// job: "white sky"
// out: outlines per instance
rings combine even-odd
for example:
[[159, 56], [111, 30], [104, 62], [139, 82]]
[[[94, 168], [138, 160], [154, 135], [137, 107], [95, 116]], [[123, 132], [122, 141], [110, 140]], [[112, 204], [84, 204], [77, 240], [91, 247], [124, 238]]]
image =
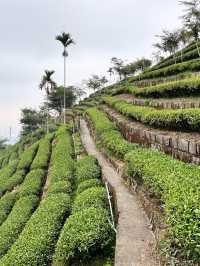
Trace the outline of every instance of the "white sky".
[[0, 105], [0, 136], [9, 137], [9, 127], [12, 126], [13, 137], [16, 137], [20, 130], [19, 120], [20, 116], [20, 109], [26, 106], [35, 108], [39, 106], [42, 100], [42, 94], [38, 87], [42, 73], [46, 69], [52, 69], [56, 70], [55, 79], [58, 83], [62, 83], [63, 78], [62, 51], [61, 45], [55, 41], [55, 36], [63, 31], [71, 33], [76, 43], [76, 46], [70, 48], [67, 69], [67, 74], [68, 84], [79, 84], [83, 79], [87, 79], [92, 74], [96, 74], [105, 75], [110, 65], [110, 58], [115, 56], [124, 60], [132, 61], [135, 59], [143, 56], [150, 57], [153, 51], [152, 44], [156, 42], [155, 34], [160, 34], [163, 28], [172, 30], [180, 26], [180, 17], [182, 10], [178, 0], [142, 0], [138, 1], [134, 0], [27, 0], [0, 0]]

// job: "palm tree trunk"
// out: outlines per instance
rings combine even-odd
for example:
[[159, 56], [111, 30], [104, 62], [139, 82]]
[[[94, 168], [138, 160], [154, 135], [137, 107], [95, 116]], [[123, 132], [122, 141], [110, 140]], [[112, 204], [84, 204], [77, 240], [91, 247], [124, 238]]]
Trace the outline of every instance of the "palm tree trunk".
[[49, 132], [49, 125], [48, 112], [48, 95], [47, 98], [47, 105], [46, 118], [46, 124], [47, 122], [46, 129], [48, 135]]
[[63, 121], [65, 125], [66, 123], [66, 54], [65, 56], [66, 52], [66, 50], [64, 47], [64, 113], [63, 111], [64, 120]]

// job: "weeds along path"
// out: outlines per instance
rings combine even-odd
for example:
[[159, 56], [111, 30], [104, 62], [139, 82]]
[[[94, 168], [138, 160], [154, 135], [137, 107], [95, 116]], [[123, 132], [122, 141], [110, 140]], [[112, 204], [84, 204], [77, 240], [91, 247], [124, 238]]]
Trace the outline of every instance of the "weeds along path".
[[102, 169], [103, 176], [113, 188], [116, 196], [117, 206], [119, 216], [117, 230], [116, 246], [115, 261], [115, 266], [154, 266], [158, 265], [153, 255], [153, 250], [155, 246], [155, 240], [152, 232], [149, 228], [149, 223], [147, 218], [136, 196], [131, 194], [128, 189], [123, 182], [122, 178], [113, 167], [105, 158], [101, 152], [96, 149], [95, 143], [90, 134], [89, 130], [85, 121], [81, 120], [80, 124], [81, 130], [81, 138], [84, 146], [88, 154], [95, 156], [97, 158]]

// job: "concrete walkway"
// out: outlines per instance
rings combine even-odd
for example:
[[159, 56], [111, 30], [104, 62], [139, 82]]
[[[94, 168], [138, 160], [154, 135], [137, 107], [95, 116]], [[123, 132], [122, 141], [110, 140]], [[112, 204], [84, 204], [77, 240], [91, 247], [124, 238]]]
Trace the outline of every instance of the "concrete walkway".
[[98, 159], [99, 163], [102, 168], [103, 176], [113, 188], [115, 191], [117, 202], [117, 206], [119, 213], [118, 225], [117, 230], [116, 248], [115, 261], [115, 266], [156, 266], [158, 265], [155, 259], [152, 254], [153, 247], [155, 246], [155, 240], [153, 234], [149, 228], [149, 224], [144, 212], [136, 196], [131, 194], [126, 186], [125, 186], [121, 177], [113, 167], [97, 149], [95, 145], [94, 141], [90, 134], [89, 130], [85, 121], [81, 120], [80, 124], [81, 128], [81, 136], [83, 144], [88, 154], [93, 155]]

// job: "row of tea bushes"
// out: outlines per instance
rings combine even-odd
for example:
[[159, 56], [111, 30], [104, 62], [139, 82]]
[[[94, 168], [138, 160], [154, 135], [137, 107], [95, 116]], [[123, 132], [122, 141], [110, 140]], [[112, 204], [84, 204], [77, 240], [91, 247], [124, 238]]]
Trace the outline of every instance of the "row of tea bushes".
[[169, 225], [168, 230], [168, 234], [165, 236], [174, 251], [175, 248], [177, 257], [192, 260], [199, 263], [200, 253], [198, 246], [200, 242], [200, 229], [199, 225], [200, 217], [200, 211], [199, 207], [200, 195], [199, 191], [200, 185], [200, 168], [197, 166], [191, 165], [174, 159], [167, 155], [155, 150], [143, 148], [135, 145], [133, 149], [125, 155], [125, 166], [124, 175], [126, 178], [135, 179], [141, 184], [144, 190], [149, 190], [152, 196], [160, 199], [164, 209], [165, 222]]
[[0, 199], [0, 227], [1, 225], [6, 219], [11, 210], [15, 203], [16, 199], [16, 193], [12, 192], [10, 192], [6, 194]]
[[28, 221], [38, 204], [38, 198], [35, 196], [30, 196], [26, 197], [23, 197], [18, 200], [15, 204], [12, 210], [5, 221], [3, 223], [0, 227], [0, 257], [2, 257], [9, 249], [16, 240], [23, 229], [27, 221]]
[[95, 131], [97, 137], [100, 141], [101, 144], [107, 151], [111, 156], [121, 159], [123, 159], [125, 154], [133, 148], [133, 145], [131, 144], [123, 138], [121, 134], [117, 129], [117, 128], [108, 118], [105, 113], [104, 113], [100, 111], [96, 108], [91, 108], [86, 110], [86, 113], [92, 123], [92, 125]]
[[154, 86], [152, 86], [142, 88], [130, 87], [126, 89], [129, 92], [133, 94], [137, 97], [152, 98], [160, 98], [181, 97], [187, 97], [191, 96], [200, 95], [200, 78], [196, 77], [193, 78], [171, 82], [167, 82], [163, 84], [159, 84]]
[[200, 109], [176, 109], [178, 110], [167, 109], [159, 110], [154, 108], [141, 106], [136, 106], [118, 98], [114, 97], [104, 97], [103, 99], [105, 103], [112, 107], [124, 115], [142, 123], [152, 126], [156, 128], [161, 128], [178, 130], [187, 131], [200, 131]]
[[[11, 266], [9, 265], [18, 266], [37, 265], [44, 266], [48, 265], [51, 260], [51, 257], [53, 253], [55, 244], [64, 220], [70, 211], [70, 197], [66, 194], [62, 193], [58, 193], [53, 195], [50, 195], [43, 200], [37, 209], [27, 223], [24, 229], [17, 240], [12, 246], [5, 256], [0, 260], [0, 265], [5, 266]], [[26, 200], [26, 197], [21, 198]]]
[[31, 169], [46, 169], [49, 159], [51, 152], [51, 143], [53, 139], [54, 135], [55, 134], [48, 134], [40, 141], [39, 146], [39, 148], [37, 154], [34, 159], [31, 165]]
[[95, 158], [91, 156], [87, 156], [77, 162], [76, 173], [76, 194], [72, 208], [72, 213], [67, 220], [61, 232], [61, 234], [57, 244], [53, 261], [53, 265], [57, 266], [60, 265], [71, 265], [71, 263], [77, 263], [78, 266], [81, 260], [82, 263], [98, 255], [102, 254], [110, 248], [111, 243], [113, 243], [113, 233], [108, 221], [107, 201], [106, 192], [99, 179], [100, 175], [100, 168]]
[[18, 170], [22, 169], [26, 169], [28, 171], [34, 159], [38, 149], [39, 145], [39, 141], [35, 143], [24, 151], [20, 159], [18, 166]]
[[132, 77], [128, 78], [128, 80], [129, 82], [133, 82], [139, 80], [156, 78], [161, 77], [165, 77], [173, 75], [177, 75], [177, 74], [189, 71], [195, 72], [200, 70], [200, 60], [198, 57], [198, 59], [186, 61], [186, 62], [174, 64], [163, 68], [146, 72], [143, 73], [137, 76]]
[[[64, 179], [55, 179], [50, 177], [50, 182], [48, 188], [47, 193], [36, 210], [27, 223], [19, 237], [4, 257], [0, 261], [0, 265], [10, 265], [12, 260], [12, 265], [46, 265], [50, 263], [56, 242], [63, 224], [71, 209], [70, 197], [71, 189], [71, 183], [63, 176]], [[65, 156], [72, 159], [70, 155], [74, 148], [69, 146], [73, 143], [70, 143], [71, 137], [70, 133], [66, 127], [63, 127], [59, 129], [53, 142], [53, 150], [51, 163], [51, 167], [53, 170], [58, 160], [65, 160]], [[40, 191], [41, 186], [45, 173], [45, 169], [33, 169], [27, 176], [23, 184], [20, 188], [19, 193], [22, 199], [29, 195], [33, 194], [38, 195]], [[44, 149], [48, 154], [48, 148]], [[38, 149], [38, 156], [40, 154]], [[60, 157], [57, 157], [58, 153]], [[63, 168], [62, 170], [64, 174]]]
[[126, 164], [125, 171], [125, 175], [132, 179], [140, 180], [143, 184], [143, 188], [150, 190], [154, 195], [162, 200], [164, 209], [166, 223], [169, 225], [168, 234], [172, 248], [176, 250], [178, 257], [184, 257], [199, 262], [200, 258], [200, 251], [199, 247], [200, 239], [200, 228], [199, 224], [200, 218], [200, 209], [199, 205], [200, 199], [200, 195], [199, 191], [200, 185], [200, 168], [197, 166], [190, 165], [172, 158], [158, 151], [143, 148], [139, 148], [126, 155], [125, 160]]

